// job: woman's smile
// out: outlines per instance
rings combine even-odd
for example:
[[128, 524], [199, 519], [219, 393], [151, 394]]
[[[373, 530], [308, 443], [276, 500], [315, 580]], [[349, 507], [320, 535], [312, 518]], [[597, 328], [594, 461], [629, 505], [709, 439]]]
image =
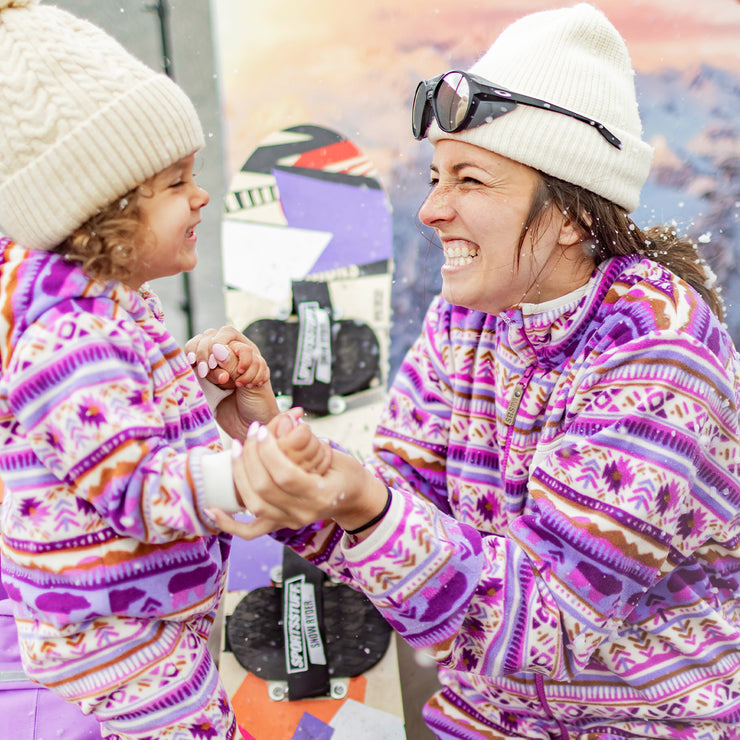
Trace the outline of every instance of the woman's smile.
[[445, 267], [464, 267], [470, 265], [479, 255], [479, 249], [475, 246], [465, 240], [457, 239], [443, 241], [443, 245], [445, 260]]

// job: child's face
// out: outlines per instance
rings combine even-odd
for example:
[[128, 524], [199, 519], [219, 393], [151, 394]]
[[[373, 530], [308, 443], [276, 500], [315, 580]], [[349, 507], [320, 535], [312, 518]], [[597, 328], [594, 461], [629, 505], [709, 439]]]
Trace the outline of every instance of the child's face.
[[197, 263], [195, 226], [201, 221], [200, 211], [209, 201], [209, 194], [195, 183], [193, 172], [195, 154], [191, 154], [162, 171], [141, 187], [140, 206], [141, 219], [154, 238], [154, 244], [143, 246], [137, 256], [137, 263], [127, 284], [136, 290], [146, 281], [193, 270]]

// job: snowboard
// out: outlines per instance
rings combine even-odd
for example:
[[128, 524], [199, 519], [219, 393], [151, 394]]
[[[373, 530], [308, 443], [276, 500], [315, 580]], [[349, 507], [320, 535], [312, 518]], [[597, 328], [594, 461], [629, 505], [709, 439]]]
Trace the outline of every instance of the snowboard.
[[[225, 199], [222, 242], [227, 320], [257, 343], [271, 370], [271, 381], [281, 407], [302, 406], [315, 433], [335, 440], [361, 459], [368, 455], [387, 387], [392, 271], [392, 220], [389, 200], [368, 157], [348, 138], [323, 126], [306, 124], [277, 131], [261, 142], [232, 179]], [[267, 536], [251, 542], [234, 538], [226, 593], [219, 668], [244, 740], [406, 740], [394, 633], [362, 594], [328, 579], [322, 573]]]

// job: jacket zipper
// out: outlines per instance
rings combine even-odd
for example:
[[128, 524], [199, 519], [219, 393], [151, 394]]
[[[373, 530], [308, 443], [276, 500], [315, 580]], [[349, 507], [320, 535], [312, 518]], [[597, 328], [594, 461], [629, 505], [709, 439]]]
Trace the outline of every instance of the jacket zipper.
[[504, 478], [508, 460], [510, 446], [514, 430], [514, 423], [525, 392], [532, 377], [535, 371], [535, 366], [532, 365], [526, 368], [521, 378], [518, 382], [508, 405], [504, 418], [504, 424], [509, 428], [507, 433], [501, 469], [501, 474]]
[[509, 427], [513, 426], [521, 402], [530, 380], [535, 370], [535, 366], [528, 366], [524, 372], [514, 391], [509, 403], [504, 419], [504, 424]]
[[[511, 441], [513, 434], [515, 420], [524, 395], [535, 370], [535, 365], [527, 367], [515, 388], [507, 408], [503, 423], [509, 427], [506, 439], [502, 472], [503, 478], [508, 462]], [[544, 680], [542, 674], [536, 673], [535, 678], [536, 689], [540, 702], [548, 717], [557, 722], [560, 733], [558, 740], [569, 740], [569, 734], [563, 722], [554, 716], [546, 698], [544, 687]]]

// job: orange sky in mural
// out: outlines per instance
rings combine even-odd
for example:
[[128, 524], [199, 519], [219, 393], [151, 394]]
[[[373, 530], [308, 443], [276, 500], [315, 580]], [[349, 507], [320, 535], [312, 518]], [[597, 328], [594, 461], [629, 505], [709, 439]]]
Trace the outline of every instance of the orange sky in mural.
[[[485, 51], [502, 27], [525, 13], [572, 4], [550, 0], [489, 0], [483, 3], [464, 0], [381, 0], [350, 2], [343, 0], [250, 0], [216, 0], [217, 26], [222, 67], [220, 78], [224, 98], [229, 164], [233, 172], [264, 136], [277, 129], [309, 121], [333, 127], [357, 141], [375, 160], [382, 174], [388, 175], [395, 159], [414, 144], [409, 132], [408, 109], [415, 82], [458, 64], [468, 64]], [[595, 0], [626, 39], [636, 70], [646, 72], [670, 66], [686, 70], [705, 62], [740, 74], [740, 3], [733, 0]]]

